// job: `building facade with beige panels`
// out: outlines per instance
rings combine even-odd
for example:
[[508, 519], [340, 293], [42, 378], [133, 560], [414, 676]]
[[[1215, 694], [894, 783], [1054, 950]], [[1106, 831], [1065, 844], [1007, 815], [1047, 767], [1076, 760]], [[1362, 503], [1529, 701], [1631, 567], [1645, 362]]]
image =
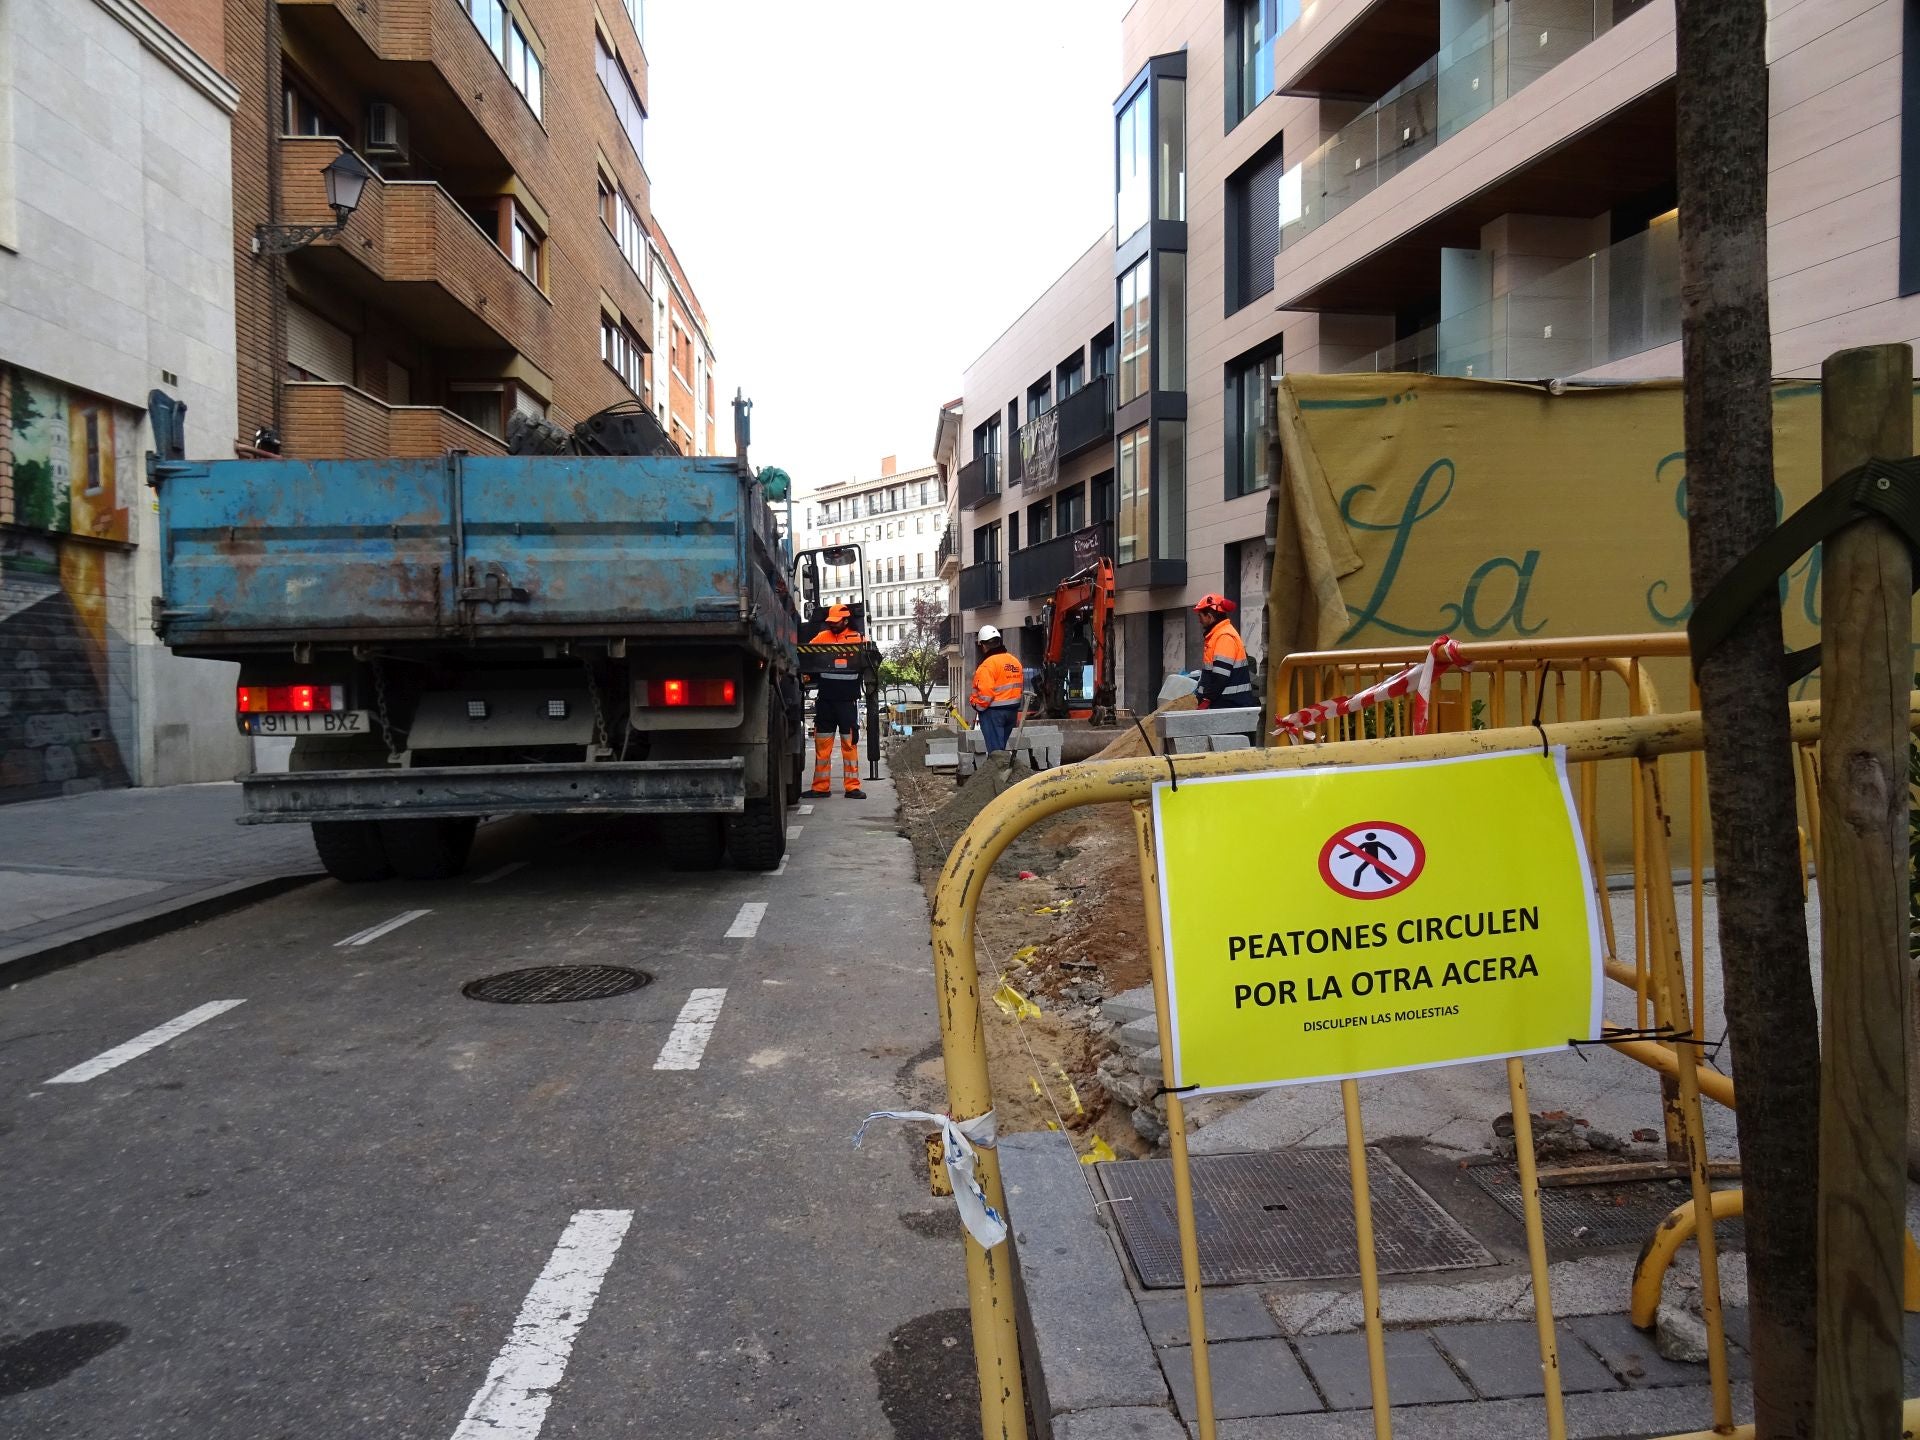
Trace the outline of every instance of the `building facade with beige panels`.
[[[1268, 388], [1275, 372], [1397, 369], [1493, 378], [1630, 378], [1679, 370], [1673, 0], [1139, 0], [1123, 19], [1123, 76], [1115, 111], [1116, 235], [1103, 295], [1077, 293], [1102, 281], [1084, 258], [968, 372], [966, 447], [979, 417], [1018, 407], [1026, 425], [1038, 353], [1066, 342], [1100, 308], [1118, 333], [1114, 467], [1123, 704], [1150, 702], [1162, 672], [1197, 664], [1198, 638], [1183, 613], [1205, 591], [1263, 593]], [[1907, 188], [1902, 113], [1902, 96], [1920, 88], [1910, 0], [1778, 0], [1771, 6], [1770, 258], [1776, 369], [1808, 374], [1843, 345], [1920, 337], [1920, 193]], [[1027, 507], [1010, 478], [1000, 495], [963, 511], [962, 557], [978, 557], [974, 533], [1001, 520], [1002, 561], [1016, 563], [1006, 520]], [[1019, 596], [963, 611], [964, 629], [1023, 615]], [[1076, 314], [1047, 335], [1035, 315]]]
[[[240, 440], [268, 431], [293, 456], [435, 455], [450, 447], [497, 453], [515, 410], [569, 425], [611, 404], [653, 402], [668, 377], [655, 354], [668, 289], [643, 160], [647, 81], [640, 0], [271, 0], [265, 5], [229, 0], [225, 13], [225, 60], [242, 96], [234, 126], [234, 246], [238, 319]], [[376, 172], [343, 230], [281, 256], [258, 250], [257, 228], [332, 221], [322, 171], [349, 150]]]

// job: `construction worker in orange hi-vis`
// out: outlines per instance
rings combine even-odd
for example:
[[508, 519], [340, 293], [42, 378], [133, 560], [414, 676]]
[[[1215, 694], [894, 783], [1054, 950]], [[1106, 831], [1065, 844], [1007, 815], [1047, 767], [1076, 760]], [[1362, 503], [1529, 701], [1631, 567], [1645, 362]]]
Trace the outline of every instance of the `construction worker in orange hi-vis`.
[[1025, 685], [1025, 673], [1018, 660], [1008, 653], [998, 628], [984, 624], [976, 636], [981, 658], [973, 677], [970, 699], [990, 752], [1005, 751], [1018, 721]]
[[[835, 733], [839, 733], [845, 798], [867, 799], [860, 783], [858, 745], [858, 716], [863, 674], [856, 663], [845, 656], [836, 656], [820, 671], [802, 678], [817, 685], [814, 735], [815, 765], [810, 793], [819, 796], [831, 795], [831, 758]], [[863, 642], [863, 636], [851, 627], [851, 612], [845, 604], [833, 604], [826, 611], [825, 626], [809, 643], [817, 645], [851, 645]]]
[[1201, 671], [1199, 709], [1252, 707], [1258, 704], [1252, 685], [1245, 644], [1229, 617], [1238, 609], [1234, 602], [1217, 593], [1208, 593], [1194, 606], [1205, 633]]

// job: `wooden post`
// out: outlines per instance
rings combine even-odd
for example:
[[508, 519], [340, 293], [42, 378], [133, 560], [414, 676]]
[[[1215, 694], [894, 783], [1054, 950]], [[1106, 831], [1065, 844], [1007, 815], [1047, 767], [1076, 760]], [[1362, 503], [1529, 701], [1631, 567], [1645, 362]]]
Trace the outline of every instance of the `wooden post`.
[[[1902, 1408], [1903, 1240], [1905, 1229], [1907, 1085], [1906, 1041], [1909, 1027], [1907, 697], [1912, 670], [1911, 557], [1900, 535], [1883, 520], [1853, 522], [1824, 544], [1821, 690], [1826, 714], [1819, 795], [1823, 1013], [1818, 1254], [1816, 1434], [1872, 1440], [1900, 1433]], [[1822, 466], [1827, 486], [1869, 458], [1902, 459], [1913, 454], [1911, 346], [1893, 343], [1838, 352], [1823, 365]]]

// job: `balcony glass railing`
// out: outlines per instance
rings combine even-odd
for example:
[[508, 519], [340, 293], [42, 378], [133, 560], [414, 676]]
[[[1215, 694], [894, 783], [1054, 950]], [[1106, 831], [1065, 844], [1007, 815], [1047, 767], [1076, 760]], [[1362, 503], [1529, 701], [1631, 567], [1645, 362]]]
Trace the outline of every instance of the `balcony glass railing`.
[[1605, 33], [1649, 0], [1480, 0], [1487, 13], [1282, 177], [1280, 188], [1281, 248], [1295, 244], [1454, 135]]
[[1472, 307], [1342, 368], [1343, 372], [1402, 371], [1493, 379], [1563, 378], [1577, 375], [1680, 340], [1680, 283], [1677, 222], [1663, 221], [1640, 234], [1559, 269], [1486, 304]]

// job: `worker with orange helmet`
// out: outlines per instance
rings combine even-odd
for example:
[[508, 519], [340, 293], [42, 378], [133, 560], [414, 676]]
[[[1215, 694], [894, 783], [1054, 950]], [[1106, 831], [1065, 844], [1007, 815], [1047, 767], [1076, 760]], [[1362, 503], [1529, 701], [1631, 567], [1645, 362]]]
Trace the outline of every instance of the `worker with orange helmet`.
[[991, 625], [982, 625], [976, 637], [981, 659], [973, 677], [971, 699], [989, 752], [1005, 751], [1018, 720], [1025, 687], [1025, 673], [1018, 660], [1008, 653], [998, 629]]
[[[814, 749], [815, 765], [810, 793], [820, 796], [831, 796], [831, 760], [835, 733], [839, 733], [845, 798], [866, 799], [859, 779], [858, 722], [863, 673], [857, 663], [845, 655], [833, 657], [819, 672], [802, 677], [816, 686]], [[809, 643], [817, 645], [851, 645], [863, 642], [863, 636], [852, 628], [850, 607], [836, 603], [827, 608], [824, 627]]]
[[1245, 644], [1229, 617], [1238, 609], [1234, 602], [1217, 593], [1208, 593], [1193, 607], [1205, 632], [1200, 679], [1199, 709], [1252, 707], [1259, 703], [1253, 691]]

